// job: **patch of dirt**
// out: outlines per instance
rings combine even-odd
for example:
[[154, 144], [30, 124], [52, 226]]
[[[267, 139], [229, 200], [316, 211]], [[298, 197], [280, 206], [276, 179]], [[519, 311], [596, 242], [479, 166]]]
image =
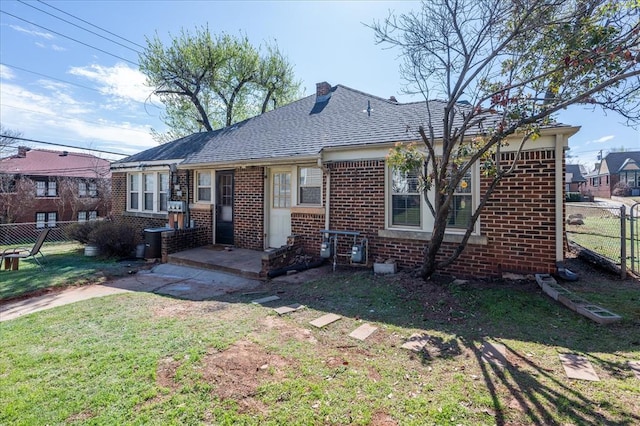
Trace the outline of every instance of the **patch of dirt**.
[[220, 313], [229, 309], [229, 305], [222, 302], [206, 302], [184, 301], [175, 300], [171, 299], [170, 303], [154, 307], [154, 316], [161, 318], [186, 318], [201, 314], [216, 313], [216, 318], [223, 319], [220, 315]]
[[370, 425], [373, 426], [395, 426], [399, 424], [392, 418], [392, 417], [385, 413], [381, 412], [376, 412], [372, 417]]
[[177, 369], [180, 365], [180, 363], [172, 358], [165, 358], [160, 360], [156, 372], [156, 382], [159, 386], [173, 390], [177, 390], [179, 386], [175, 379]]
[[301, 342], [305, 342], [313, 344], [317, 344], [317, 340], [313, 335], [310, 330], [301, 327], [297, 327], [278, 317], [272, 316], [266, 316], [261, 320], [261, 324], [268, 329], [273, 329], [277, 330], [284, 340], [294, 339]]
[[82, 411], [84, 412], [77, 413], [67, 418], [66, 421], [68, 423], [80, 422], [88, 420], [94, 417], [95, 417], [95, 413], [94, 413], [90, 411]]
[[257, 344], [244, 340], [240, 340], [223, 352], [208, 354], [202, 360], [202, 371], [204, 379], [216, 386], [213, 393], [222, 399], [232, 399], [236, 401], [247, 411], [264, 413], [268, 411], [264, 405], [253, 397], [259, 385], [265, 381], [276, 382], [284, 378], [285, 371], [290, 365], [290, 361], [277, 355], [268, 353]]

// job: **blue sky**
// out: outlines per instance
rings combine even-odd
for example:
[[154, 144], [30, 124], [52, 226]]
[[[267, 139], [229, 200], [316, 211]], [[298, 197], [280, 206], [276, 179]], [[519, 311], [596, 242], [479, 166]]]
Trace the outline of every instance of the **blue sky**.
[[[402, 94], [403, 83], [398, 72], [398, 52], [375, 44], [372, 30], [363, 25], [386, 18], [390, 10], [400, 13], [419, 8], [419, 3], [412, 1], [296, 2], [252, 1], [31, 1], [3, 0], [0, 4], [0, 93], [0, 121], [4, 127], [20, 131], [27, 138], [87, 148], [131, 154], [156, 145], [149, 133], [151, 127], [165, 130], [159, 118], [161, 105], [150, 96], [151, 90], [144, 86], [144, 77], [137, 69], [138, 50], [145, 45], [145, 38], [157, 34], [165, 40], [182, 29], [205, 25], [214, 33], [246, 34], [255, 45], [274, 40], [294, 65], [295, 74], [302, 82], [304, 95], [314, 94], [316, 82], [327, 81], [333, 85], [341, 84], [381, 97], [395, 96], [400, 102], [418, 100]], [[560, 113], [559, 121], [583, 127], [570, 141], [571, 151], [581, 163], [591, 167], [599, 151], [607, 152], [613, 148], [640, 150], [640, 131], [623, 125], [621, 117], [579, 107]], [[72, 24], [87, 28], [118, 43], [114, 43], [78, 28]], [[34, 147], [60, 148], [30, 143]], [[90, 24], [112, 32], [105, 33]], [[67, 23], [50, 15], [60, 16]]]

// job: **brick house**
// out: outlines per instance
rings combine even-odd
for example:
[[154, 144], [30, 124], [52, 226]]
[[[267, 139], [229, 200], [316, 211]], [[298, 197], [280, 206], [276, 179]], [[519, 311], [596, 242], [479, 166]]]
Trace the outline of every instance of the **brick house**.
[[106, 160], [88, 154], [30, 148], [19, 146], [17, 154], [0, 159], [0, 196], [2, 200], [2, 209], [0, 209], [0, 222], [23, 223], [35, 223], [35, 229], [48, 227], [55, 228], [60, 222], [93, 220], [110, 214], [110, 163]]
[[586, 191], [596, 197], [611, 198], [617, 185], [621, 182], [628, 187], [628, 193], [617, 195], [640, 196], [640, 151], [628, 151], [626, 152], [612, 152], [606, 155], [595, 167], [593, 171], [587, 174]]
[[[316, 94], [258, 116], [213, 132], [195, 134], [142, 152], [113, 164], [114, 215], [124, 222], [143, 228], [169, 225], [178, 228], [173, 234], [174, 242], [163, 246], [163, 255], [185, 247], [212, 244], [228, 244], [259, 251], [284, 245], [291, 234], [308, 254], [318, 256], [322, 240], [321, 230], [340, 230], [356, 232], [368, 241], [369, 259], [394, 258], [402, 268], [416, 266], [421, 262], [424, 246], [428, 242], [433, 221], [419, 191], [396, 174], [384, 161], [394, 143], [418, 141], [417, 128], [426, 116], [427, 102], [400, 104], [395, 99], [387, 100], [339, 85], [333, 87], [325, 82], [318, 84]], [[553, 272], [564, 254], [563, 210], [565, 181], [564, 154], [570, 136], [578, 131], [575, 127], [559, 125], [543, 130], [540, 138], [530, 142], [520, 156], [515, 173], [504, 181], [487, 205], [463, 254], [451, 268], [457, 275], [494, 276], [504, 271]], [[467, 179], [467, 189], [456, 196], [456, 208], [469, 209], [479, 202], [480, 193], [489, 183], [475, 166]], [[450, 251], [461, 238], [462, 226], [453, 218], [442, 251]], [[167, 200], [182, 200], [185, 213], [174, 214], [167, 211]], [[444, 103], [430, 100], [428, 107], [435, 111], [442, 110]], [[516, 153], [507, 149], [500, 154], [506, 159], [513, 159]], [[346, 244], [338, 250], [348, 254], [350, 246]]]

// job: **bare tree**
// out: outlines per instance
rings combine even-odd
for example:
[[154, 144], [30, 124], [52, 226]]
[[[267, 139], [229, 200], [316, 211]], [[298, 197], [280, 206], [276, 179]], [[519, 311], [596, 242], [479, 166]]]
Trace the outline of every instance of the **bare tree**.
[[22, 137], [22, 132], [10, 129], [5, 127], [0, 124], [0, 158], [6, 156], [8, 149], [13, 147], [18, 141], [16, 138]]
[[36, 185], [34, 181], [25, 177], [12, 174], [0, 174], [0, 223], [12, 223], [18, 218], [20, 211], [30, 211], [35, 204], [36, 198]]
[[[444, 111], [430, 110], [423, 124], [416, 129], [421, 145], [398, 146], [390, 151], [389, 162], [402, 174], [418, 172], [425, 201], [434, 217], [432, 237], [426, 248], [421, 274], [426, 280], [438, 269], [451, 265], [463, 251], [485, 205], [502, 180], [513, 173], [520, 153], [527, 141], [537, 138], [542, 127], [553, 123], [553, 113], [575, 104], [588, 104], [619, 112], [631, 122], [637, 121], [640, 113], [638, 98], [640, 89], [639, 8], [635, 1], [603, 0], [432, 0], [423, 3], [419, 11], [390, 17], [371, 25], [378, 42], [401, 49], [403, 58], [401, 72], [408, 82], [407, 91], [422, 94], [426, 99], [445, 99]], [[456, 190], [465, 184], [465, 178], [475, 163], [479, 165], [483, 173], [490, 181], [470, 215], [462, 242], [447, 257], [438, 257], [448, 223]], [[512, 136], [520, 139], [514, 159], [507, 164], [499, 162], [506, 138]]]

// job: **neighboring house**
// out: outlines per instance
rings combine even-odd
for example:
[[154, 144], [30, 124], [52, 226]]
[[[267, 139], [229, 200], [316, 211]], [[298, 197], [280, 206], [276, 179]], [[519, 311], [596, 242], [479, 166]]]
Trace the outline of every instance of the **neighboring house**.
[[[608, 154], [596, 165], [594, 170], [586, 176], [587, 180], [586, 190], [594, 196], [598, 197], [609, 198], [613, 195], [630, 196], [640, 196], [640, 151], [629, 151], [627, 152], [612, 152]], [[616, 184], [621, 189], [616, 191]]]
[[70, 221], [85, 221], [107, 216], [110, 212], [111, 197], [110, 190], [111, 180], [110, 163], [106, 160], [87, 154], [29, 148], [20, 146], [17, 154], [0, 159], [0, 196], [2, 200], [0, 211], [0, 222], [23, 223], [35, 223], [35, 228], [57, 227], [59, 222]]
[[[217, 131], [195, 134], [142, 152], [113, 164], [114, 219], [137, 226], [141, 234], [145, 227], [161, 227], [168, 223], [181, 229], [163, 234], [162, 257], [189, 246], [211, 244], [231, 244], [237, 247], [258, 250], [280, 247], [293, 239], [307, 254], [319, 256], [323, 230], [353, 231], [368, 240], [369, 260], [395, 258], [401, 267], [412, 267], [421, 263], [424, 246], [429, 241], [433, 220], [413, 177], [396, 173], [385, 163], [385, 157], [396, 142], [419, 141], [417, 127], [427, 120], [427, 102], [400, 104], [339, 85], [332, 87], [325, 82], [317, 84], [317, 93], [277, 109]], [[448, 270], [458, 275], [495, 276], [504, 271], [553, 273], [564, 255], [563, 211], [565, 181], [564, 152], [568, 147], [568, 138], [579, 130], [575, 127], [559, 125], [542, 130], [541, 137], [527, 143], [514, 173], [503, 182], [487, 205], [463, 254]], [[460, 240], [471, 207], [477, 205], [489, 182], [475, 165], [458, 194], [442, 251], [452, 251]], [[431, 100], [428, 104], [437, 125], [445, 103]], [[182, 200], [185, 213], [168, 213], [168, 200]], [[501, 153], [502, 163], [514, 158], [517, 143], [511, 143]], [[342, 238], [341, 261], [348, 261], [351, 240]], [[442, 129], [435, 128], [436, 135], [442, 136]]]
[[583, 166], [575, 164], [566, 164], [565, 169], [566, 167], [565, 190], [567, 192], [581, 192], [585, 189], [587, 180], [584, 176]]

